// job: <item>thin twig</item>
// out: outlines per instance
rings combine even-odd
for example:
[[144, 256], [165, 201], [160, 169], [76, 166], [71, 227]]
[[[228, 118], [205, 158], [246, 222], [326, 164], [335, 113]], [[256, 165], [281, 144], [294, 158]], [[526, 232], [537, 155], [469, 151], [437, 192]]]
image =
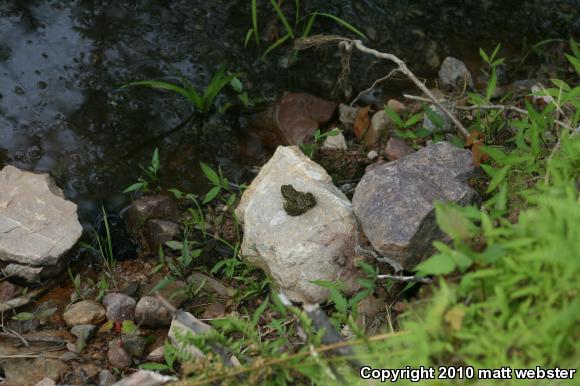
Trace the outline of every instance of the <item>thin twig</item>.
[[415, 282], [420, 283], [429, 284], [433, 282], [433, 280], [434, 279], [415, 276], [403, 276], [397, 275], [384, 274], [380, 275], [377, 275], [376, 278], [379, 279], [386, 279], [403, 282]]
[[2, 329], [7, 332], [3, 333], [0, 333], [0, 337], [3, 337], [16, 339], [20, 340], [23, 344], [24, 346], [29, 347], [30, 345], [28, 341], [21, 335], [17, 332], [5, 326], [2, 326]]
[[[509, 105], [493, 104], [488, 105], [483, 105], [461, 106], [455, 106], [452, 108], [459, 110], [471, 111], [480, 109], [481, 110], [495, 110], [510, 111], [514, 111], [527, 116], [529, 112], [519, 107]], [[403, 94], [404, 98], [417, 101], [430, 102], [430, 99], [422, 97], [407, 94]], [[573, 130], [570, 126], [563, 122], [558, 120], [553, 121], [558, 125], [569, 130]]]
[[354, 40], [350, 41], [344, 41], [338, 44], [351, 44], [360, 51], [374, 56], [383, 59], [393, 62], [398, 66], [400, 72], [401, 72], [415, 84], [430, 100], [430, 101], [446, 114], [455, 125], [460, 134], [466, 139], [468, 138], [470, 134], [460, 121], [450, 112], [448, 108], [443, 105], [433, 94], [414, 74], [407, 66], [405, 62], [393, 54], [381, 52], [367, 47], [359, 40]]
[[372, 90], [376, 87], [376, 85], [388, 79], [392, 76], [396, 74], [399, 70], [400, 69], [396, 68], [392, 70], [387, 74], [387, 75], [374, 81], [370, 87], [363, 91], [358, 94], [357, 96], [350, 104], [351, 107], [355, 104], [362, 95]]

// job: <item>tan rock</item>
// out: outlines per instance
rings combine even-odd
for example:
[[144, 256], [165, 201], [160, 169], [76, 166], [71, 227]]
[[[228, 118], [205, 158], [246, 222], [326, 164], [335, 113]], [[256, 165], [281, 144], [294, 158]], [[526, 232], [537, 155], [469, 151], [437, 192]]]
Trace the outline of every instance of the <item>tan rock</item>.
[[89, 300], [84, 300], [74, 304], [64, 312], [63, 317], [66, 324], [70, 327], [81, 325], [92, 324], [96, 325], [106, 320], [106, 312], [104, 307], [100, 303]]

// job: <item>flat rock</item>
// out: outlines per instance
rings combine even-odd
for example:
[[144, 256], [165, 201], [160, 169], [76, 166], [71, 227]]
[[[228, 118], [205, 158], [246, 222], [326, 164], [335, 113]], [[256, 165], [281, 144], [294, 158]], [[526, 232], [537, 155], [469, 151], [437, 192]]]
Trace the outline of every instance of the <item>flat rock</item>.
[[138, 302], [135, 309], [135, 322], [146, 327], [156, 328], [170, 325], [172, 317], [169, 311], [153, 296], [144, 296]]
[[290, 145], [299, 145], [311, 137], [321, 124], [328, 122], [333, 116], [336, 109], [336, 104], [306, 93], [287, 93], [276, 104], [257, 116], [253, 123], [254, 130], [259, 137], [266, 143], [272, 146], [281, 144]]
[[129, 320], [133, 321], [135, 316], [136, 301], [129, 296], [121, 293], [108, 293], [103, 299], [103, 303], [106, 308], [106, 316], [109, 321], [120, 321]]
[[84, 300], [74, 304], [64, 312], [63, 317], [66, 324], [70, 327], [78, 325], [94, 324], [98, 324], [104, 321], [106, 318], [105, 308], [100, 303], [90, 300]]
[[161, 386], [171, 382], [177, 381], [175, 377], [163, 375], [152, 371], [144, 370], [140, 370], [127, 377], [122, 379], [116, 383], [111, 386]]
[[324, 140], [323, 144], [323, 148], [330, 149], [347, 150], [347, 145], [346, 140], [343, 134], [339, 132], [339, 134], [331, 136], [329, 136]]
[[[299, 302], [321, 302], [327, 299], [328, 290], [310, 282], [314, 280], [343, 280], [353, 289], [355, 280], [351, 262], [357, 237], [357, 225], [350, 202], [340, 190], [332, 184], [331, 178], [323, 168], [308, 158], [296, 147], [280, 147], [245, 191], [236, 212], [245, 229], [241, 252], [248, 261], [266, 271], [272, 278], [275, 284], [292, 300]], [[290, 184], [298, 191], [312, 193], [317, 201], [316, 205], [299, 216], [289, 216], [284, 209], [280, 186]]]
[[433, 252], [432, 242], [436, 240], [444, 240], [445, 236], [436, 224], [434, 206], [435, 201], [453, 202], [464, 206], [478, 200], [478, 194], [467, 184], [467, 180], [476, 170], [470, 151], [457, 148], [448, 142], [438, 142], [396, 161], [377, 166], [365, 174], [355, 191], [353, 202], [354, 211], [362, 226], [363, 231], [375, 250], [390, 261], [395, 269], [410, 269]]
[[62, 267], [67, 255], [82, 235], [82, 228], [77, 216], [77, 206], [64, 198], [62, 190], [58, 188], [48, 174], [38, 174], [22, 171], [12, 166], [6, 166], [0, 172], [0, 236], [0, 260], [18, 265], [36, 268], [47, 266], [57, 266]]
[[464, 88], [469, 89], [474, 87], [473, 78], [466, 65], [462, 61], [452, 57], [446, 57], [440, 68], [438, 76], [439, 87], [444, 90], [449, 91], [462, 91]]

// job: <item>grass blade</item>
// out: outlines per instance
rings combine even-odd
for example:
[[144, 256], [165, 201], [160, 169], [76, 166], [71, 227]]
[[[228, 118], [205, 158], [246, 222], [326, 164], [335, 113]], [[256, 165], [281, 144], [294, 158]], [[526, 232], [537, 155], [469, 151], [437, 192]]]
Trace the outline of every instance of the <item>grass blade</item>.
[[161, 89], [175, 92], [183, 96], [192, 102], [196, 107], [201, 108], [202, 103], [201, 99], [197, 93], [191, 88], [187, 89], [165, 81], [143, 80], [145, 81], [140, 81], [132, 82], [122, 87], [123, 88], [134, 86], [144, 86], [152, 88]]
[[253, 30], [253, 33], [255, 37], [256, 42], [259, 46], [259, 31], [258, 26], [257, 5], [257, 0], [252, 0], [251, 3], [251, 14]]
[[302, 37], [306, 37], [309, 36], [310, 33], [314, 22], [316, 17], [316, 14], [312, 14], [309, 18], [307, 23], [303, 31]]
[[283, 37], [279, 39], [269, 47], [268, 48], [263, 54], [262, 56], [262, 60], [264, 58], [272, 51], [276, 48], [278, 47], [288, 40], [288, 39], [292, 37], [288, 34]]
[[293, 30], [290, 25], [287, 19], [283, 13], [279, 5], [276, 0], [270, 0], [270, 1], [276, 12], [280, 20], [284, 26], [287, 31], [288, 35], [293, 38], [294, 38]]
[[225, 65], [222, 64], [218, 69], [212, 78], [206, 89], [202, 98], [203, 102], [203, 110], [206, 111], [210, 109], [213, 104], [215, 98], [219, 92], [235, 78], [236, 74], [232, 74], [225, 76]]
[[367, 38], [365, 34], [351, 24], [340, 18], [334, 15], [326, 13], [319, 12], [315, 12], [314, 15], [318, 15], [326, 17], [331, 19], [346, 28], [360, 37], [364, 39], [366, 39]]

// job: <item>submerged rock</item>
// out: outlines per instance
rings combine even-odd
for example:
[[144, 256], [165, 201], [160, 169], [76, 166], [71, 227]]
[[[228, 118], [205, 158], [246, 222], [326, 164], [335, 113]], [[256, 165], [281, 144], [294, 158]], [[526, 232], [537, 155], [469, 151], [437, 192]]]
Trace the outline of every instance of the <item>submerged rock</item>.
[[434, 202], [438, 201], [451, 202], [466, 205], [477, 200], [478, 195], [467, 183], [468, 177], [474, 173], [476, 169], [469, 151], [457, 148], [446, 142], [440, 142], [422, 149], [399, 160], [375, 167], [365, 175], [357, 187], [353, 199], [354, 211], [361, 224], [367, 238], [378, 253], [390, 260], [395, 269], [410, 269], [433, 252], [432, 241], [446, 239], [443, 233], [438, 227], [435, 220]]
[[290, 145], [299, 145], [310, 139], [321, 124], [328, 122], [333, 116], [336, 109], [336, 104], [332, 102], [304, 93], [288, 93], [283, 96], [281, 100], [264, 112], [258, 115], [254, 121], [253, 125], [257, 135], [262, 138], [263, 141], [271, 146], [276, 146], [281, 144]]
[[45, 278], [59, 273], [66, 264], [68, 253], [78, 241], [82, 233], [82, 228], [77, 217], [77, 206], [64, 198], [62, 190], [58, 188], [48, 174], [38, 174], [22, 171], [12, 166], [6, 166], [0, 172], [0, 236], [0, 260], [10, 263], [7, 268], [9, 273], [28, 282], [38, 282]]
[[[236, 212], [244, 227], [244, 236], [241, 252], [248, 261], [266, 271], [272, 278], [275, 284], [292, 300], [299, 302], [321, 302], [327, 299], [328, 290], [310, 282], [314, 280], [327, 280], [332, 281], [340, 279], [352, 286], [353, 277], [352, 260], [357, 234], [357, 226], [350, 202], [338, 188], [333, 185], [331, 178], [323, 168], [308, 158], [296, 147], [285, 147], [281, 146], [245, 191]], [[300, 216], [289, 216], [284, 209], [281, 185], [291, 185], [298, 191], [312, 193], [318, 203]]]
[[474, 85], [472, 76], [467, 67], [462, 61], [452, 57], [447, 57], [443, 62], [440, 68], [438, 76], [439, 87], [444, 90], [449, 91], [461, 91], [465, 89], [473, 89]]

